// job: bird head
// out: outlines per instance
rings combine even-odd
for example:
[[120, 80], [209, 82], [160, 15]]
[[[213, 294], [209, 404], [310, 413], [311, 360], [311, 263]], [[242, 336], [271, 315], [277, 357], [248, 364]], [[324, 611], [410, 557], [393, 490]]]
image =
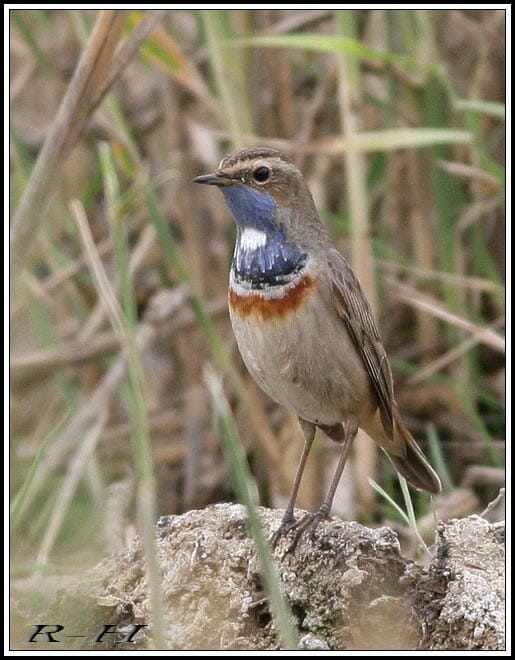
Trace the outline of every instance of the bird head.
[[318, 234], [325, 236], [325, 231], [316, 211], [312, 197], [301, 173], [288, 157], [279, 151], [267, 148], [248, 148], [232, 153], [224, 158], [215, 172], [197, 177], [194, 181], [219, 187], [239, 229], [251, 229], [270, 234], [280, 231], [286, 240], [296, 244], [303, 248], [308, 248]]

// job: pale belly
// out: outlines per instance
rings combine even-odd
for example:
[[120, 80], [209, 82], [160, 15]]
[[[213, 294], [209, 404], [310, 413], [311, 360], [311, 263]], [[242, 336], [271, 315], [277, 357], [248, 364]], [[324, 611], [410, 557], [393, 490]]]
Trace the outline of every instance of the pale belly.
[[306, 293], [301, 303], [282, 317], [265, 319], [258, 313], [242, 313], [235, 305], [230, 307], [232, 325], [242, 357], [249, 371], [260, 387], [273, 399], [305, 420], [318, 424], [331, 425], [341, 422], [349, 415], [355, 416], [360, 423], [369, 418], [377, 407], [371, 394], [369, 380], [363, 365], [342, 322], [314, 290]]

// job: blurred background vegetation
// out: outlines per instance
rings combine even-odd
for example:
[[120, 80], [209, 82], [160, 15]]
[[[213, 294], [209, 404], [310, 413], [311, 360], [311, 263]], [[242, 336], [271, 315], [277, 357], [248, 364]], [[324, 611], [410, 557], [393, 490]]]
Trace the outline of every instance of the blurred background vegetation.
[[[294, 417], [261, 394], [244, 369], [228, 322], [226, 293], [235, 229], [218, 191], [192, 184], [195, 175], [213, 170], [224, 155], [240, 146], [265, 145], [284, 149], [302, 170], [340, 249], [351, 258], [375, 310], [394, 373], [396, 397], [408, 425], [437, 468], [446, 489], [432, 504], [426, 494], [413, 494], [421, 534], [431, 543], [436, 517], [456, 517], [483, 510], [504, 481], [504, 169], [505, 15], [503, 10], [230, 10], [101, 13], [90, 10], [11, 10], [10, 15], [10, 199], [13, 216], [11, 243], [11, 467], [13, 575], [20, 579], [36, 570], [51, 575], [86, 566], [123, 546], [156, 517], [235, 498], [203, 371], [210, 362], [224, 377], [225, 390], [263, 505], [284, 506], [303, 443]], [[407, 550], [414, 552], [416, 538], [390, 502], [370, 487], [369, 476], [396, 502], [403, 503], [400, 486], [387, 460], [362, 439], [338, 491], [333, 513], [371, 524], [389, 524], [398, 530]], [[339, 451], [321, 436], [307, 470], [297, 505], [313, 510], [321, 503]], [[98, 48], [87, 84], [68, 93], [69, 115], [57, 112], [86, 44]], [[127, 53], [144, 24], [150, 32], [134, 58]], [[37, 173], [33, 168], [46, 138], [52, 143]], [[95, 111], [92, 96], [113, 80]], [[125, 56], [127, 67], [113, 68]]]

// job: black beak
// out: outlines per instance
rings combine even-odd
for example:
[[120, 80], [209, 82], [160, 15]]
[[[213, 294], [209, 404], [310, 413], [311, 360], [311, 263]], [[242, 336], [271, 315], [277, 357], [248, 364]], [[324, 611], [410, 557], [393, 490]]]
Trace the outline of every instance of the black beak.
[[222, 171], [218, 171], [213, 173], [201, 175], [192, 180], [195, 182], [202, 184], [222, 186], [225, 185], [230, 185], [232, 181], [238, 180], [237, 178], [231, 177]]

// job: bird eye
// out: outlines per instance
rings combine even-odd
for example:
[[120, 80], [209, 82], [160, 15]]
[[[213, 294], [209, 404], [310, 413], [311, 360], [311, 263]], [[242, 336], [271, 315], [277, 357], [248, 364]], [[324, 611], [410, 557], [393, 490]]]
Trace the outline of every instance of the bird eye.
[[264, 166], [256, 169], [253, 174], [254, 179], [259, 183], [264, 183], [269, 178], [270, 172], [269, 168]]

